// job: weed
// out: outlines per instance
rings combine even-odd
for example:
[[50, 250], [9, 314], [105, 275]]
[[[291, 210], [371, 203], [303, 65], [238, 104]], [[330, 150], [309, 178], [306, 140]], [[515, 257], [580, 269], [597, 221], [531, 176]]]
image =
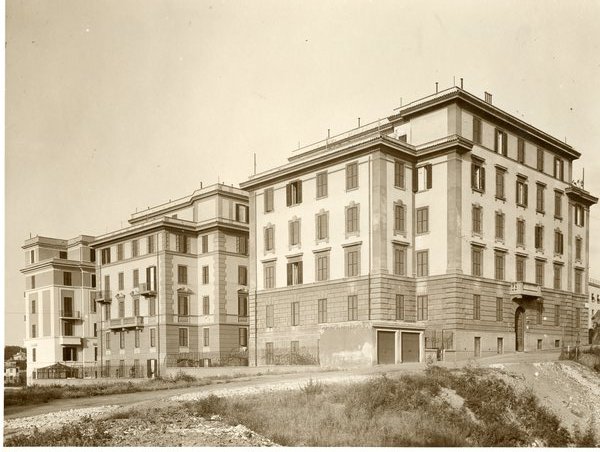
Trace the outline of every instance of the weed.
[[319, 381], [313, 381], [312, 376], [304, 386], [300, 385], [300, 391], [308, 397], [317, 395], [322, 393], [324, 390], [323, 384]]

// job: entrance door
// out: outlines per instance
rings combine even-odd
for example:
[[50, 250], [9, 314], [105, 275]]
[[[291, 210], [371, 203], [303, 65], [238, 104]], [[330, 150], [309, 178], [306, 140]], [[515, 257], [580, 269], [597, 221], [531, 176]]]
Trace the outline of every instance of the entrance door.
[[481, 355], [481, 338], [479, 337], [475, 337], [474, 340], [474, 356], [476, 357], [480, 357]]
[[516, 310], [515, 317], [515, 323], [516, 345], [516, 351], [520, 352], [524, 351], [524, 344], [525, 322], [525, 311], [521, 306]]
[[155, 377], [156, 371], [156, 364], [157, 360], [155, 359], [148, 359], [147, 362], [147, 378], [151, 378]]
[[420, 342], [419, 333], [407, 333], [403, 332], [401, 335], [402, 351], [402, 362], [419, 362], [419, 358]]
[[377, 352], [378, 364], [395, 364], [395, 333], [387, 331], [377, 331]]

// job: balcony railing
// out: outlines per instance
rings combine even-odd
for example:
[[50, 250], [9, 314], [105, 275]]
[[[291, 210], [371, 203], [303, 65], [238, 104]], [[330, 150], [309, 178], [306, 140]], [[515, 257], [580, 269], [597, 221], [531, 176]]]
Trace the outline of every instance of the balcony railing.
[[77, 319], [81, 319], [81, 315], [80, 311], [66, 310], [60, 310], [59, 314], [60, 318]]
[[538, 284], [524, 282], [512, 282], [509, 291], [509, 295], [519, 297], [542, 297], [541, 288]]
[[82, 338], [77, 336], [61, 336], [59, 339], [59, 343], [60, 345], [69, 346], [78, 346], [82, 345]]
[[152, 296], [156, 294], [156, 292], [155, 288], [153, 284], [145, 283], [140, 283], [139, 286], [139, 292], [141, 295], [148, 296]]
[[144, 316], [135, 316], [133, 317], [127, 317], [115, 319], [110, 319], [109, 324], [111, 329], [131, 328], [142, 327], [144, 324]]
[[110, 303], [112, 300], [112, 292], [109, 290], [98, 290], [94, 292], [94, 298], [96, 302], [105, 303]]

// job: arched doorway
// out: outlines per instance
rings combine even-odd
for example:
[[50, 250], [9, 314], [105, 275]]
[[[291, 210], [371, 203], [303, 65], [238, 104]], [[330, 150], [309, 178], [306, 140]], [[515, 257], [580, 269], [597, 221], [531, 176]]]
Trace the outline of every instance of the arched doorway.
[[525, 323], [525, 311], [522, 307], [518, 307], [515, 313], [515, 324], [516, 346], [516, 351], [524, 351], [524, 345]]

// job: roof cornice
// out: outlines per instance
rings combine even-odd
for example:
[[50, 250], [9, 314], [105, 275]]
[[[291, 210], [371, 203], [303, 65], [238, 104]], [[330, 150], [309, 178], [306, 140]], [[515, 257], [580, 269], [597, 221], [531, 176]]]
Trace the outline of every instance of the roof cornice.
[[576, 186], [572, 185], [565, 189], [565, 193], [568, 197], [570, 199], [576, 202], [583, 204], [588, 207], [589, 207], [598, 203], [598, 198], [592, 195], [585, 190]]
[[71, 268], [77, 269], [94, 270], [96, 264], [92, 262], [86, 262], [62, 259], [58, 258], [49, 258], [29, 265], [19, 270], [22, 273], [27, 273], [38, 270], [46, 268], [66, 267]]

